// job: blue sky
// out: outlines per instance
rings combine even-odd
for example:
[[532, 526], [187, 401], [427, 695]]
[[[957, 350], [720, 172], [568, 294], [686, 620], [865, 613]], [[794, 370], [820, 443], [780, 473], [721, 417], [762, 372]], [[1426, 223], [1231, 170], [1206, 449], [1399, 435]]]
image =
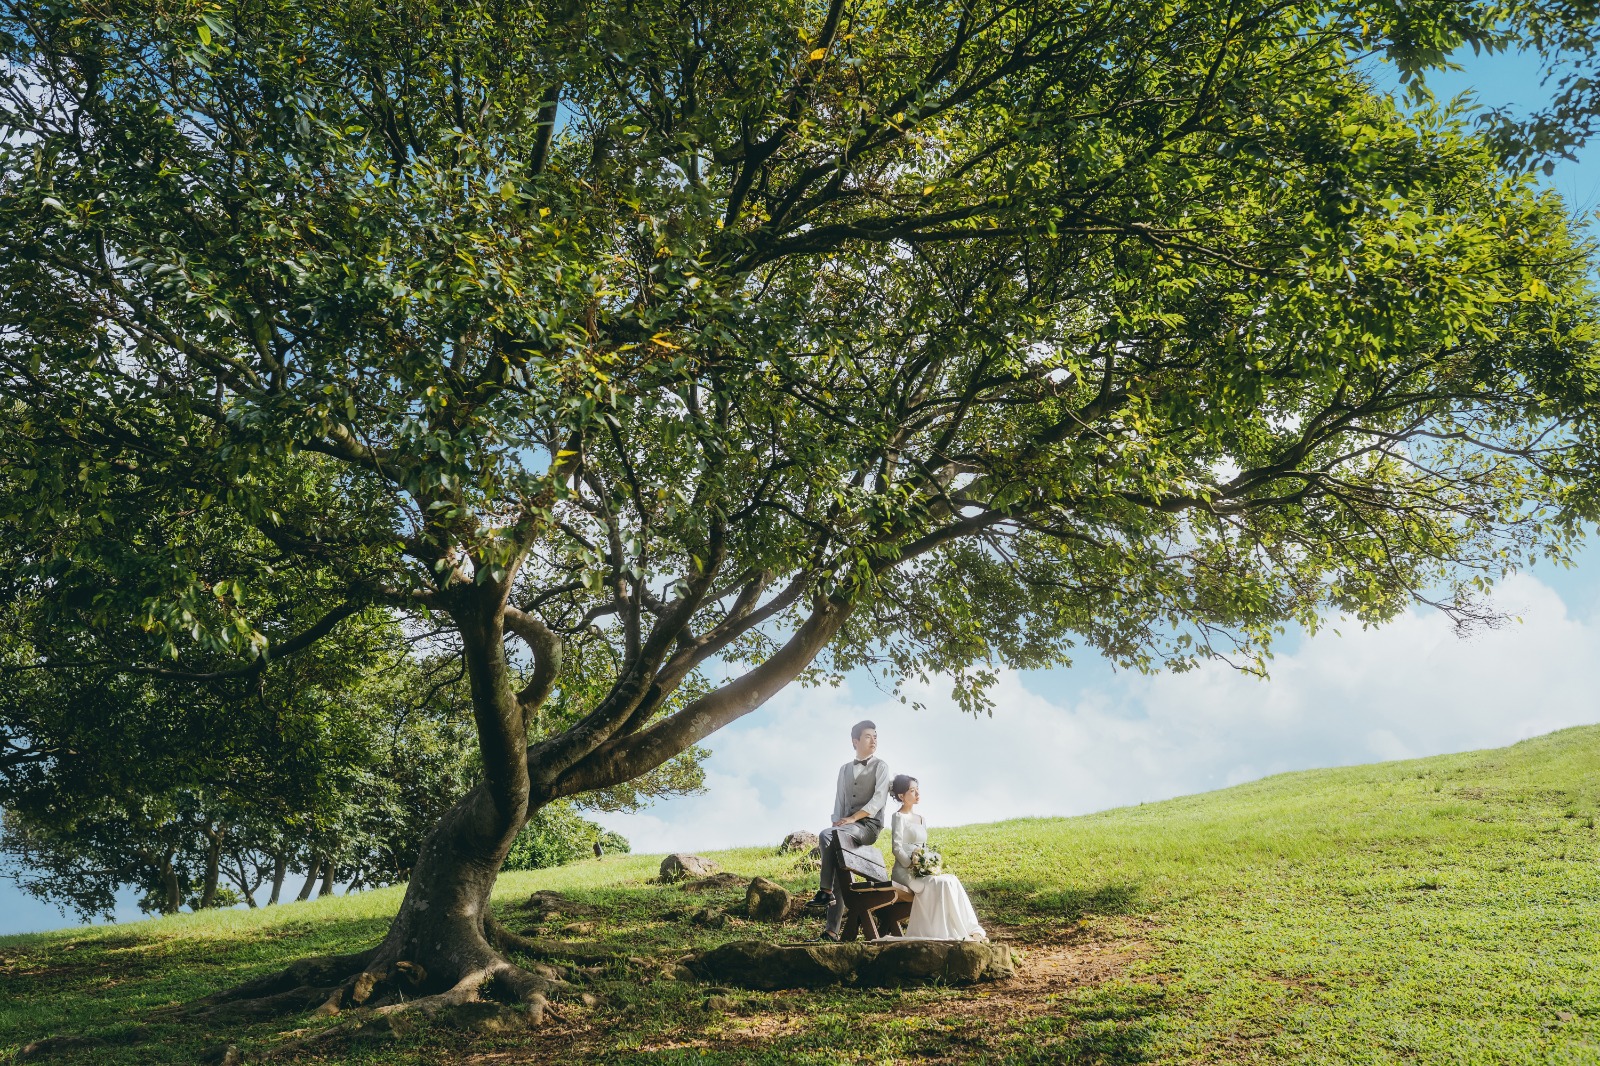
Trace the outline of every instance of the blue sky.
[[[848, 756], [848, 725], [864, 716], [879, 722], [883, 755], [896, 769], [922, 777], [926, 812], [935, 826], [1031, 815], [1067, 815], [1219, 787], [1287, 770], [1496, 746], [1569, 725], [1600, 721], [1600, 550], [1589, 549], [1574, 570], [1541, 567], [1502, 584], [1496, 601], [1521, 622], [1463, 640], [1435, 613], [1417, 609], [1381, 631], [1348, 627], [1284, 641], [1266, 683], [1214, 665], [1184, 675], [1148, 677], [1119, 673], [1090, 655], [1068, 669], [1004, 677], [993, 718], [971, 719], [949, 703], [947, 683], [921, 692], [928, 709], [917, 712], [890, 702], [867, 683], [822, 690], [792, 689], [712, 739], [707, 795], [670, 800], [640, 814], [602, 816], [645, 851], [775, 843], [792, 828], [820, 828], [827, 816], [835, 768]], [[1437, 72], [1428, 81], [1441, 98], [1471, 89], [1486, 104], [1534, 105], [1544, 97], [1536, 65], [1523, 56], [1468, 57], [1461, 72]], [[1592, 214], [1600, 200], [1600, 149], [1590, 149], [1577, 161], [1561, 163], [1548, 181], [1578, 213]], [[0, 878], [0, 934], [58, 927], [72, 920]], [[1381, 85], [1393, 80], [1381, 66], [1374, 72]], [[138, 918], [130, 903], [118, 917]]]

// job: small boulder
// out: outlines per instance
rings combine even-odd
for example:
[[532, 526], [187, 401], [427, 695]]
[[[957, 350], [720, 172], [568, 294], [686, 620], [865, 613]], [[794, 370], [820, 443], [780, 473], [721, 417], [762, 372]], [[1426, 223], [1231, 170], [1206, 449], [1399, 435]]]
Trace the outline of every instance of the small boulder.
[[742, 876], [728, 872], [719, 872], [710, 876], [697, 880], [681, 882], [680, 888], [693, 892], [718, 892], [742, 889], [746, 883]]
[[689, 919], [692, 924], [712, 929], [720, 929], [726, 926], [728, 917], [725, 911], [717, 907], [706, 907], [694, 912]]
[[783, 921], [788, 915], [791, 904], [791, 894], [782, 886], [764, 877], [756, 877], [750, 882], [746, 891], [745, 904], [747, 914], [751, 919], [765, 921]]
[[561, 915], [572, 915], [577, 916], [592, 915], [596, 913], [595, 907], [572, 899], [558, 892], [542, 889], [531, 894], [525, 904], [528, 909], [537, 912], [542, 912], [542, 920]]
[[819, 850], [819, 839], [816, 833], [806, 830], [797, 830], [787, 835], [779, 846], [779, 853], [799, 852], [808, 854]]
[[688, 878], [706, 878], [720, 871], [718, 865], [711, 861], [691, 854], [675, 853], [663, 858], [658, 875], [662, 883], [672, 883]]
[[580, 921], [567, 924], [561, 927], [561, 933], [570, 936], [592, 936], [595, 931], [595, 923], [587, 921]]

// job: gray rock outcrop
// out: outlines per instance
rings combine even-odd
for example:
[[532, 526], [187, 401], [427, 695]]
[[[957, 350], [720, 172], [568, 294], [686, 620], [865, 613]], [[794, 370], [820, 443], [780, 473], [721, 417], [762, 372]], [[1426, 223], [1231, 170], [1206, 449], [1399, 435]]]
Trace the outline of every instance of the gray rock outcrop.
[[778, 850], [782, 853], [810, 853], [819, 850], [819, 839], [816, 833], [806, 830], [797, 830], [787, 835], [780, 845]]
[[690, 957], [682, 964], [699, 979], [763, 990], [816, 987], [834, 984], [887, 987], [938, 982], [957, 985], [1007, 978], [1015, 973], [1015, 960], [1008, 945], [960, 941], [901, 940], [836, 944], [818, 943], [781, 945], [758, 941], [736, 941]]
[[659, 872], [660, 880], [665, 883], [677, 882], [686, 878], [706, 878], [720, 871], [720, 867], [711, 861], [692, 854], [675, 853], [668, 856], [662, 860]]
[[784, 887], [764, 877], [756, 877], [750, 882], [746, 891], [745, 902], [746, 912], [749, 918], [762, 921], [782, 921], [789, 915], [792, 901], [790, 894]]

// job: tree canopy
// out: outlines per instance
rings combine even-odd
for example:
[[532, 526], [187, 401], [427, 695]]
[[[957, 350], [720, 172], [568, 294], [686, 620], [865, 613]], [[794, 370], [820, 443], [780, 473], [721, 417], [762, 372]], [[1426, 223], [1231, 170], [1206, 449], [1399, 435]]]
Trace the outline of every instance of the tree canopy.
[[[1590, 246], [1563, 209], [1464, 115], [1374, 94], [1361, 65], [1376, 50], [1418, 71], [1462, 43], [1494, 45], [1508, 15], [1487, 5], [1321, 2], [1265, 5], [909, 0], [797, 3], [356, 3], [8, 4], [0, 21], [11, 63], [0, 82], [0, 500], [8, 573], [73, 625], [123, 642], [109, 672], [251, 677], [378, 608], [449, 625], [460, 642], [484, 776], [425, 842], [399, 918], [365, 972], [423, 957], [437, 985], [531, 987], [488, 947], [487, 888], [530, 809], [661, 768], [795, 679], [865, 666], [952, 674], [971, 709], [999, 668], [1059, 665], [1081, 644], [1132, 667], [1183, 666], [1219, 653], [1253, 667], [1280, 626], [1338, 611], [1377, 623], [1420, 596], [1467, 617], [1473, 584], [1569, 541], [1583, 512], [1596, 380]], [[283, 580], [317, 592], [317, 617], [282, 618], [268, 589]], [[19, 666], [81, 669], [69, 639]], [[1525, 7], [1524, 23], [1581, 25], [1571, 12]]]

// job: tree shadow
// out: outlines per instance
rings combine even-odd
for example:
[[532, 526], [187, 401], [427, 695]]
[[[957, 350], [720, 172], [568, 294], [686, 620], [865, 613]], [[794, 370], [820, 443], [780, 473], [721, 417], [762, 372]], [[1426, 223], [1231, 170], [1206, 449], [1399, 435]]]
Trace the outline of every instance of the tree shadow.
[[1045, 1042], [1039, 1049], [1043, 1054], [1041, 1058], [1022, 1061], [1045, 1061], [1067, 1063], [1131, 1064], [1149, 1062], [1157, 1056], [1156, 1037], [1163, 1026], [1162, 1018], [1170, 1008], [1164, 990], [1152, 985], [1118, 983], [1096, 991], [1090, 998], [1071, 1011], [1066, 1031], [1056, 1040]]
[[1072, 923], [1098, 916], [1120, 916], [1138, 913], [1144, 898], [1141, 884], [1126, 882], [1107, 882], [1100, 885], [1044, 888], [1021, 880], [987, 880], [972, 889], [979, 910], [988, 912], [998, 920], [1009, 923], [1035, 922], [1041, 919]]

